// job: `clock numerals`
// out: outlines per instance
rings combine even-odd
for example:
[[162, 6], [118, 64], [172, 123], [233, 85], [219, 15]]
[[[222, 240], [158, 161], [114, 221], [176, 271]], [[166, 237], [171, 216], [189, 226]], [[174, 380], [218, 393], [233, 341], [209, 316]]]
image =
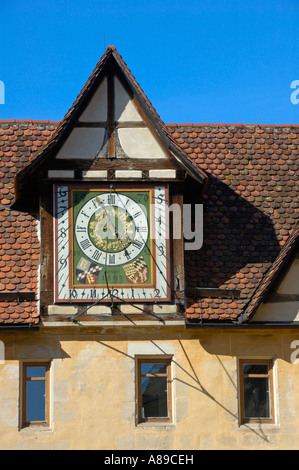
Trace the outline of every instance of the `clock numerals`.
[[78, 297], [78, 293], [76, 289], [74, 288], [70, 289], [69, 290], [69, 298], [72, 299], [77, 299]]
[[137, 240], [133, 240], [132, 243], [133, 245], [139, 249], [143, 246], [143, 243], [141, 241]]
[[99, 261], [100, 257], [101, 259], [102, 254], [99, 250], [95, 250], [93, 254], [92, 255], [92, 259], [95, 261]]
[[109, 254], [109, 265], [115, 265], [115, 255]]
[[87, 233], [87, 228], [85, 227], [76, 226], [78, 227], [76, 229], [77, 233]]
[[92, 245], [89, 239], [85, 239], [79, 243], [82, 249], [85, 250], [91, 247]]

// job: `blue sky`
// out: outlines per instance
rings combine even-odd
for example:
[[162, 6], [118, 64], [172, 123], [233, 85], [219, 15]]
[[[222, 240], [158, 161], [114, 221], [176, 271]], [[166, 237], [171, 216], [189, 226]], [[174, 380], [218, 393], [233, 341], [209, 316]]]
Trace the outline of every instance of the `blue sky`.
[[222, 123], [299, 124], [299, 105], [291, 104], [291, 83], [299, 78], [299, 0], [149, 0], [145, 2], [129, 0], [71, 0], [0, 0], [0, 80], [5, 84], [5, 103], [0, 105], [0, 119], [27, 119], [60, 120], [65, 115], [109, 44], [114, 44], [165, 123]]

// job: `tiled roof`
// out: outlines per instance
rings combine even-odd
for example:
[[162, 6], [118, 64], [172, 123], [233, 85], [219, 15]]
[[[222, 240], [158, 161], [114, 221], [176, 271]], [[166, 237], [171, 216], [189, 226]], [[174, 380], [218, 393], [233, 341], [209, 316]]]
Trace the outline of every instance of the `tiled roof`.
[[10, 205], [14, 200], [14, 176], [50, 138], [57, 124], [49, 121], [0, 121], [0, 300], [0, 324], [38, 324], [37, 300], [8, 300], [1, 298], [1, 293], [5, 293], [9, 297], [10, 293], [19, 292], [37, 292], [37, 276], [39, 260], [39, 243], [36, 225], [36, 215], [11, 209]]
[[[166, 126], [173, 139], [181, 146], [192, 164], [202, 169], [209, 175], [204, 198], [204, 241], [202, 249], [197, 252], [186, 251], [186, 280], [189, 287], [240, 289], [240, 298], [189, 298], [186, 314], [187, 321], [236, 321], [258, 292], [258, 288], [269, 275], [269, 271], [289, 238], [299, 217], [298, 182], [299, 126], [224, 125], [190, 124], [185, 125], [172, 124]], [[51, 138], [59, 123], [46, 121], [0, 121], [0, 292], [37, 292], [37, 272], [39, 260], [39, 244], [34, 215], [10, 208], [14, 198], [14, 175], [29, 162]], [[0, 301], [0, 324], [38, 323], [36, 301]]]
[[186, 251], [186, 278], [188, 286], [230, 289], [237, 289], [241, 290], [239, 299], [189, 298], [186, 316], [189, 321], [236, 321], [291, 234], [299, 217], [298, 181], [299, 147], [299, 125], [279, 126], [231, 124], [201, 125], [187, 124], [183, 125], [171, 124], [167, 126], [193, 163], [200, 166], [209, 176], [204, 197], [204, 238], [203, 247], [197, 252]]

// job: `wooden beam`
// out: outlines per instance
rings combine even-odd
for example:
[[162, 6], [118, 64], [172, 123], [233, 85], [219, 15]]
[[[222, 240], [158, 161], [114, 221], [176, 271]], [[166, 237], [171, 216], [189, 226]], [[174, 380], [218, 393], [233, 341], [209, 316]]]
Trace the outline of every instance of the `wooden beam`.
[[268, 303], [285, 302], [299, 302], [299, 294], [284, 294], [274, 293], [267, 296], [267, 297], [264, 301], [264, 303]]
[[[40, 285], [40, 294], [41, 306], [45, 301], [53, 302], [54, 270], [53, 261], [54, 257], [53, 248], [54, 241], [53, 230], [53, 201], [51, 196], [53, 192], [53, 185], [45, 183], [43, 192], [41, 197], [40, 210], [40, 226], [41, 240]], [[51, 296], [45, 300], [44, 297], [44, 293], [50, 291], [51, 291]]]
[[[148, 126], [142, 121], [129, 121], [123, 122], [115, 121], [114, 123], [114, 127], [117, 128], [144, 128]], [[107, 122], [95, 122], [97, 121], [91, 122], [81, 122], [79, 121], [76, 125], [75, 127], [80, 128], [105, 128], [108, 126]]]
[[227, 298], [236, 299], [240, 298], [240, 291], [235, 289], [230, 289], [212, 288], [194, 287], [196, 288], [191, 287], [187, 287], [187, 295], [194, 298]]
[[[158, 169], [175, 169], [178, 171], [182, 171], [179, 165], [169, 159], [146, 159], [120, 158], [112, 160], [112, 161], [105, 158], [100, 158], [96, 160], [73, 159], [69, 161], [67, 160], [56, 160], [46, 169], [61, 169], [66, 170], [70, 169], [85, 170], [93, 170], [116, 169], [137, 169], [141, 170]], [[183, 179], [184, 174], [182, 174]]]
[[[172, 194], [172, 201], [171, 201], [173, 205], [177, 204], [180, 208], [181, 219], [180, 222], [181, 226], [180, 227], [181, 238], [177, 239], [173, 238], [172, 243], [172, 249], [173, 271], [173, 288], [175, 292], [177, 298], [183, 299], [185, 295], [185, 284], [184, 261], [184, 248], [183, 225], [183, 216], [182, 218], [183, 210], [183, 194]], [[172, 219], [170, 225], [173, 228], [173, 218], [171, 214]]]
[[13, 291], [9, 292], [0, 292], [0, 301], [21, 301], [19, 302], [28, 301], [32, 301], [36, 299], [36, 295], [35, 292], [31, 291], [24, 291], [20, 292], [16, 291]]
[[145, 122], [141, 121], [142, 122], [137, 121], [139, 122], [132, 121], [129, 121], [125, 122], [115, 122], [115, 127], [118, 128], [144, 128], [148, 127]]
[[115, 145], [115, 140], [116, 142], [115, 136], [114, 113], [115, 101], [114, 82], [114, 78], [112, 74], [109, 74], [107, 79], [108, 89], [107, 95], [108, 103], [107, 102], [108, 110], [108, 124], [107, 122], [108, 130], [108, 142], [107, 149], [108, 153], [107, 158], [116, 158]]

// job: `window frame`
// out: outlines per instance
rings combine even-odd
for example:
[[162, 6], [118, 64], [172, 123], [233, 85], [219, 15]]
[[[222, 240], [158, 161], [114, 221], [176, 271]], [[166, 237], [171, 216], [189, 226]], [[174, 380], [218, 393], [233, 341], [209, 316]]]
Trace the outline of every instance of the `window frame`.
[[[172, 356], [166, 356], [161, 357], [153, 356], [140, 356], [136, 357], [136, 368], [137, 372], [136, 376], [137, 380], [137, 424], [148, 423], [163, 423], [168, 424], [173, 422], [173, 417], [172, 374]], [[142, 417], [142, 386], [141, 381], [142, 377], [152, 377], [150, 376], [159, 377], [166, 377], [167, 381], [167, 403], [168, 417], [152, 417], [148, 418]], [[166, 363], [166, 373], [152, 374], [141, 374], [141, 365], [147, 363]]]
[[[23, 428], [35, 426], [50, 427], [50, 365], [50, 361], [25, 361], [22, 363], [22, 367], [21, 372], [22, 372], [21, 393], [21, 427]], [[27, 411], [26, 400], [27, 402], [27, 381], [45, 381], [45, 421], [27, 421], [26, 417]], [[27, 378], [26, 372], [28, 367], [45, 367], [45, 377], [37, 377]]]
[[[240, 424], [253, 423], [262, 423], [275, 424], [274, 388], [273, 359], [246, 359], [243, 358], [238, 360], [239, 374], [239, 388], [240, 420]], [[269, 406], [270, 416], [269, 418], [257, 417], [246, 417], [245, 414], [244, 386], [244, 378], [268, 378], [269, 384]], [[268, 366], [268, 374], [243, 374], [243, 364], [263, 364]]]

